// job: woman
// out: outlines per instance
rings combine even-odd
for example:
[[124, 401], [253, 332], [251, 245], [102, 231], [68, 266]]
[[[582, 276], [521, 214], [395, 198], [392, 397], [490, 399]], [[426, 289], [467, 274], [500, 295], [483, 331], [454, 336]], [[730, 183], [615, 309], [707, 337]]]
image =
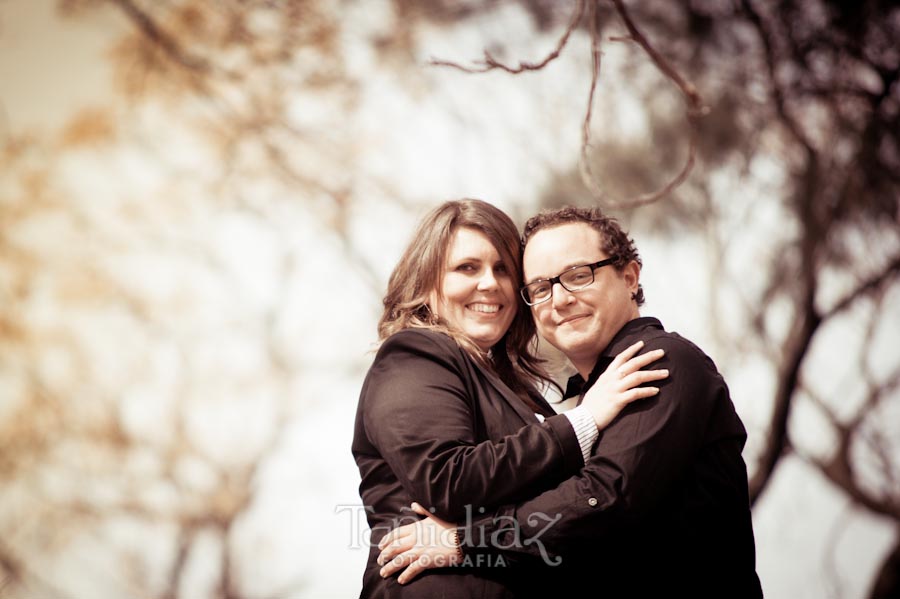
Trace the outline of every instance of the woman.
[[[381, 345], [361, 390], [352, 449], [361, 474], [360, 490], [372, 532], [370, 552], [361, 597], [512, 597], [530, 584], [523, 568], [495, 566], [431, 570], [405, 586], [380, 574], [378, 541], [393, 527], [417, 518], [408, 509], [414, 500], [445, 520], [462, 521], [480, 509], [534, 496], [580, 470], [588, 450], [576, 430], [585, 423], [567, 415], [556, 415], [535, 388], [549, 381], [533, 351], [534, 325], [516, 290], [522, 278], [519, 234], [513, 222], [500, 210], [478, 199], [444, 202], [425, 217], [390, 278], [379, 328]], [[655, 387], [630, 388], [665, 376], [663, 371], [636, 371], [662, 355], [652, 352], [625, 362], [638, 348], [631, 348], [616, 360], [621, 371], [629, 372], [628, 387], [611, 394], [603, 384], [583, 401], [590, 426], [604, 427], [628, 401], [656, 394]]]

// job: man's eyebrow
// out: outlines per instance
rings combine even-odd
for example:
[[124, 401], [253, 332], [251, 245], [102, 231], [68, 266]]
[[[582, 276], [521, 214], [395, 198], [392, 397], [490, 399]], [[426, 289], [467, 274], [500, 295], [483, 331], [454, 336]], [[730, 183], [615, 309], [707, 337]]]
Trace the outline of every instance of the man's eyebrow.
[[[581, 266], [592, 263], [589, 261], [580, 260], [576, 260], [569, 263], [560, 271], [555, 275], [551, 276], [558, 276], [563, 273], [577, 266]], [[536, 282], [549, 280], [552, 277], [548, 276], [549, 277], [536, 277], [532, 279], [525, 282], [526, 285]]]

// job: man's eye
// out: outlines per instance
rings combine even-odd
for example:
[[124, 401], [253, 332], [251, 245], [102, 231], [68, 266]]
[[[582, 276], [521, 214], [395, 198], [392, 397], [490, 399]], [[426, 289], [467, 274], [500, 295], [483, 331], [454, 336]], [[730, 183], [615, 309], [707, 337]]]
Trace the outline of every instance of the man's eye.
[[538, 298], [544, 296], [548, 294], [550, 290], [550, 286], [546, 284], [542, 284], [540, 285], [531, 287], [531, 292], [532, 296]]

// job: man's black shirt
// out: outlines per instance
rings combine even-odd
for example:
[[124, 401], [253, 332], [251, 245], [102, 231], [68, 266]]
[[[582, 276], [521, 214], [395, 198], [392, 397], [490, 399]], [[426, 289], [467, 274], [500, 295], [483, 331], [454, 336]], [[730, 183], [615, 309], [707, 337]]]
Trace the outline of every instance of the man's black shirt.
[[[560, 590], [588, 585], [600, 596], [762, 597], [762, 592], [755, 568], [755, 550], [750, 511], [746, 466], [741, 455], [747, 432], [736, 413], [726, 384], [711, 359], [692, 343], [675, 333], [666, 332], [657, 319], [644, 317], [627, 322], [601, 354], [583, 389], [589, 389], [616, 355], [640, 339], [646, 342], [642, 352], [662, 348], [666, 356], [648, 367], [669, 369], [669, 378], [649, 384], [661, 388], [658, 395], [632, 403], [603, 431], [581, 473], [533, 499], [497, 510], [476, 523], [487, 526], [500, 546], [539, 557], [542, 551], [563, 557], [563, 563], [548, 574]], [[518, 543], [502, 530], [514, 519], [523, 538], [538, 536], [539, 543]], [[547, 529], [547, 517], [560, 517]]]

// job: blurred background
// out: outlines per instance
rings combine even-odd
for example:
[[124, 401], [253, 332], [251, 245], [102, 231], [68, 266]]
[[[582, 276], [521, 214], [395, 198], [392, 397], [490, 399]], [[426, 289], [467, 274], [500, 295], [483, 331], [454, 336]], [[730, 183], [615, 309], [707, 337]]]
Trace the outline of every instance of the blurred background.
[[[900, 9], [890, 0], [652, 0], [620, 2], [593, 0], [0, 0], [0, 596], [14, 598], [334, 598], [358, 595], [368, 536], [349, 447], [358, 391], [377, 342], [375, 327], [388, 275], [423, 212], [445, 199], [480, 197], [506, 210], [519, 224], [541, 207], [599, 203], [621, 219], [643, 253], [646, 313], [699, 344], [723, 371], [750, 437], [744, 455], [749, 468], [760, 579], [768, 598], [900, 597], [900, 108]], [[474, 68], [490, 58], [512, 67], [549, 60], [544, 68], [476, 73], [430, 64], [432, 59]], [[684, 183], [655, 202], [626, 201], [663, 188], [689, 167]], [[599, 69], [583, 163], [582, 136], [595, 64]]]

